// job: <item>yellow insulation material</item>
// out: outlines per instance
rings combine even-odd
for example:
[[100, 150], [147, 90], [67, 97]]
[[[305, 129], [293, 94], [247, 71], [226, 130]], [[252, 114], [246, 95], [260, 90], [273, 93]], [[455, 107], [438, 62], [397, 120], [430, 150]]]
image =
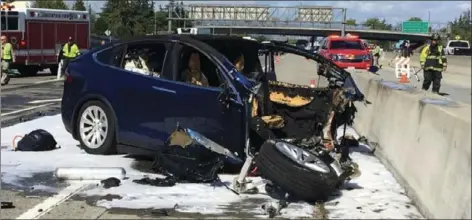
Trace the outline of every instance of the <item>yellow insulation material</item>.
[[308, 104], [313, 101], [313, 98], [312, 97], [308, 98], [300, 96], [290, 97], [280, 92], [270, 92], [269, 95], [270, 101], [277, 103], [286, 105], [292, 107], [300, 107]]

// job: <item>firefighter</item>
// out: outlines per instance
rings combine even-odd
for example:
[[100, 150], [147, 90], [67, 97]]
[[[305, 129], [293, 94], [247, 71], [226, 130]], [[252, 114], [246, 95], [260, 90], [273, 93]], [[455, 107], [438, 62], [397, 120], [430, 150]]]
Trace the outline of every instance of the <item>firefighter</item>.
[[68, 42], [63, 46], [62, 51], [62, 62], [61, 75], [63, 75], [68, 66], [69, 62], [73, 59], [80, 55], [80, 51], [77, 45], [73, 39], [71, 38], [73, 37], [69, 37]]
[[444, 53], [443, 47], [439, 44], [440, 38], [439, 34], [435, 33], [431, 36], [431, 43], [423, 48], [420, 55], [420, 62], [421, 66], [424, 71], [424, 80], [422, 88], [423, 90], [427, 91], [432, 83], [433, 84], [432, 89], [432, 93], [439, 93], [440, 88], [441, 84], [442, 74], [447, 68], [447, 59]]
[[9, 80], [8, 72], [11, 62], [15, 62], [15, 57], [12, 44], [7, 41], [7, 37], [4, 35], [0, 36], [2, 49], [1, 60], [1, 66], [2, 64], [1, 71], [1, 85], [5, 85], [9, 83], [10, 78]]
[[374, 49], [373, 48], [372, 52], [374, 59], [374, 66], [379, 66], [379, 61], [381, 50], [380, 46], [377, 44], [375, 44]]

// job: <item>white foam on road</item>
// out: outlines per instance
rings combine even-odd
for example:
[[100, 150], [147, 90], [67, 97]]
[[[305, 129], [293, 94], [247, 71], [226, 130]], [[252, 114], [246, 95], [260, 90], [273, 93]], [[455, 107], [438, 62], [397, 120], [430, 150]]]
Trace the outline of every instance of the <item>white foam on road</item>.
[[[133, 209], [152, 208], [171, 208], [178, 204], [178, 211], [207, 214], [218, 214], [237, 211], [230, 207], [235, 204], [239, 207], [243, 203], [259, 200], [267, 201], [271, 199], [261, 190], [261, 194], [238, 196], [222, 186], [213, 186], [209, 184], [178, 184], [173, 187], [156, 187], [136, 184], [131, 181], [147, 175], [156, 176], [151, 174], [141, 172], [132, 168], [133, 159], [121, 155], [107, 156], [89, 155], [77, 147], [78, 143], [65, 131], [60, 115], [44, 117], [12, 126], [1, 130], [1, 145], [8, 148], [2, 147], [1, 157], [2, 182], [22, 187], [22, 179], [32, 177], [35, 173], [52, 172], [58, 167], [68, 166], [85, 167], [124, 167], [131, 178], [123, 181], [121, 186], [108, 189], [99, 187], [88, 190], [82, 193], [86, 196], [106, 195], [108, 194], [121, 196], [121, 199], [105, 200], [99, 200], [96, 205], [108, 208], [129, 208]], [[394, 178], [375, 157], [354, 152], [351, 157], [359, 164], [362, 174], [359, 178], [346, 185], [346, 189], [341, 190], [340, 194], [326, 204], [326, 208], [329, 212], [329, 218], [421, 218], [421, 216]], [[43, 152], [12, 152], [12, 138], [17, 135], [23, 135], [35, 129], [43, 129], [49, 131], [55, 138], [61, 148], [53, 151]], [[305, 203], [295, 203], [282, 210], [282, 217], [289, 218], [313, 217], [313, 206]], [[264, 217], [263, 212], [259, 205], [248, 208], [243, 208], [242, 212], [250, 213], [256, 216]], [[235, 175], [221, 175], [221, 180], [230, 186]], [[34, 188], [46, 188], [50, 191], [51, 186], [42, 186], [39, 182]]]

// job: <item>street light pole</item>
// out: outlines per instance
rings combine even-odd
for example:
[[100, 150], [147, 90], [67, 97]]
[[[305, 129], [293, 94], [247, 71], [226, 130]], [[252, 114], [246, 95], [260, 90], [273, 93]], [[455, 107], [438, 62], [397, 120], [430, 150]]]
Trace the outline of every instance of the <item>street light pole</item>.
[[345, 36], [346, 26], [347, 12], [346, 14], [347, 8], [343, 8], [343, 18], [342, 25], [341, 36], [345, 37], [343, 36]]
[[173, 1], [171, 0], [169, 0], [168, 15], [168, 33], [171, 33], [172, 31], [172, 19], [171, 21], [172, 17], [173, 3]]
[[157, 14], [155, 10], [154, 11], [154, 35], [157, 35]]

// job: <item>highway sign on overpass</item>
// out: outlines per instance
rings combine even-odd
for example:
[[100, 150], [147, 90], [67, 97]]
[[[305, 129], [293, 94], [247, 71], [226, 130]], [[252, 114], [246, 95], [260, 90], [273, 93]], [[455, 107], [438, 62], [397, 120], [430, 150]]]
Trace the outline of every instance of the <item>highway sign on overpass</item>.
[[429, 31], [429, 22], [417, 21], [406, 21], [402, 23], [402, 32], [405, 33], [428, 33]]

